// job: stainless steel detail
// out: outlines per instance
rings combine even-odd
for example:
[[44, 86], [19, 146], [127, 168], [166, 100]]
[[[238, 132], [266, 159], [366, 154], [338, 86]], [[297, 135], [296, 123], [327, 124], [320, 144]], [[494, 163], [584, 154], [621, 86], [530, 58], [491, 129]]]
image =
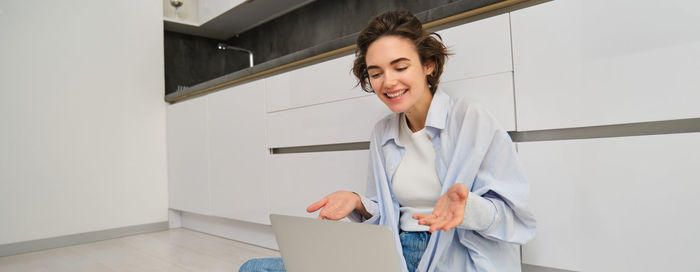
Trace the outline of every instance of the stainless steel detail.
[[223, 43], [219, 43], [217, 47], [220, 50], [233, 50], [247, 52], [249, 55], [249, 67], [253, 67], [254, 66], [253, 55], [252, 51], [242, 48], [229, 45]]

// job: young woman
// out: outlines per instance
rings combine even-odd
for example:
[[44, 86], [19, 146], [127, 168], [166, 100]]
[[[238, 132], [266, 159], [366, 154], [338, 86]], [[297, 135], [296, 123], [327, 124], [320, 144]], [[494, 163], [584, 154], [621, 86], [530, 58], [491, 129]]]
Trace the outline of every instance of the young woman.
[[[394, 113], [377, 122], [371, 137], [368, 193], [365, 197], [349, 191], [338, 191], [309, 206], [307, 212], [320, 211], [318, 217], [322, 219], [337, 220], [347, 217], [353, 220], [388, 226], [396, 235], [396, 248], [407, 271], [521, 271], [519, 246], [533, 237], [535, 230], [535, 220], [528, 208], [529, 184], [523, 175], [512, 143], [508, 135], [486, 111], [478, 106], [461, 101], [454, 101], [437, 89], [447, 53], [445, 46], [431, 34], [424, 31], [419, 20], [408, 12], [388, 12], [374, 17], [357, 38], [357, 49], [353, 72], [364, 90], [375, 94]], [[285, 271], [280, 259], [256, 259], [244, 264], [240, 271]]]

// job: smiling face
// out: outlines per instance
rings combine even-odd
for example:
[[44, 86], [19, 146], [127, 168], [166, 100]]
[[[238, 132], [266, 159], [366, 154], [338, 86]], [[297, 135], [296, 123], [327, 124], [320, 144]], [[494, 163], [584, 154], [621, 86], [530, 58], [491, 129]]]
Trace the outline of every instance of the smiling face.
[[432, 74], [434, 67], [433, 63], [422, 63], [414, 45], [409, 39], [398, 36], [385, 36], [378, 39], [369, 45], [365, 58], [370, 84], [380, 100], [386, 104], [392, 112], [417, 113], [426, 115], [432, 96], [425, 76]]

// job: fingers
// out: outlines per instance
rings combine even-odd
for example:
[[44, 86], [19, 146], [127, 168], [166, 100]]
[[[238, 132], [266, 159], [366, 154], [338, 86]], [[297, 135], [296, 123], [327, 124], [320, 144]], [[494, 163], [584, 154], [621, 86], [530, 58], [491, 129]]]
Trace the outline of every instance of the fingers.
[[317, 217], [320, 219], [337, 220], [344, 219], [347, 215], [355, 210], [357, 205], [356, 200], [357, 196], [351, 192], [343, 191], [338, 191], [328, 195], [319, 201], [310, 205], [306, 209], [307, 212], [312, 213], [321, 209]]
[[430, 230], [429, 230], [431, 233], [438, 230], [448, 231], [457, 227], [461, 222], [461, 220], [456, 218], [446, 219], [448, 218], [442, 218], [442, 220], [437, 220], [434, 224], [430, 225]]
[[457, 227], [461, 223], [463, 219], [455, 215], [449, 215], [441, 216], [433, 214], [429, 215], [421, 214], [415, 214], [411, 217], [418, 220], [419, 225], [431, 226], [429, 230], [431, 233], [440, 230], [447, 231]]
[[455, 228], [461, 224], [462, 219], [456, 218], [456, 217], [449, 221], [449, 223], [445, 224], [445, 225], [442, 229], [442, 230], [447, 231], [451, 229]]
[[412, 218], [418, 220], [419, 220], [426, 217], [428, 215], [422, 214], [416, 214], [412, 215]]
[[439, 230], [444, 230], [444, 227], [447, 225], [448, 221], [446, 218], [439, 218], [431, 225], [430, 226], [430, 230], [429, 230], [431, 233], [436, 231]]
[[438, 217], [438, 215], [434, 213], [429, 215], [425, 214], [415, 214], [411, 217], [419, 221], [418, 223], [422, 225], [429, 225], [433, 224]]
[[418, 224], [421, 225], [423, 225], [430, 226], [432, 222], [430, 219], [431, 219], [432, 215], [419, 214], [415, 214], [411, 217], [414, 219], [418, 220]]
[[411, 218], [418, 220], [418, 224], [428, 226], [430, 226], [430, 232], [441, 230], [447, 231], [457, 227], [463, 220], [464, 210], [469, 192], [467, 186], [463, 184], [453, 184], [445, 194], [440, 197], [434, 208], [433, 213], [429, 215], [423, 214], [414, 214]]
[[436, 225], [443, 221], [444, 219], [435, 214], [428, 215], [422, 214], [415, 214], [411, 217], [418, 220], [418, 224], [427, 226], [431, 226], [431, 228]]
[[323, 198], [323, 199], [319, 201], [312, 204], [306, 208], [306, 210], [308, 213], [312, 213], [316, 211], [321, 208], [327, 204], [328, 200], [327, 198]]
[[330, 220], [336, 221], [341, 219], [345, 217], [338, 214], [337, 211], [329, 211], [329, 208], [325, 208], [319, 213], [318, 217], [319, 219]]

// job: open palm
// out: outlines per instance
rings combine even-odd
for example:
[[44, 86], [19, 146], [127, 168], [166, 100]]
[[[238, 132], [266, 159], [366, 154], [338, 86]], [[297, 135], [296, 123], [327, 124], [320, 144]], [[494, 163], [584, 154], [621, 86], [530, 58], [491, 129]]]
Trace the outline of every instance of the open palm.
[[428, 215], [424, 214], [414, 214], [412, 218], [419, 220], [418, 223], [422, 225], [430, 226], [430, 232], [441, 230], [447, 231], [460, 225], [463, 221], [466, 202], [469, 192], [469, 191], [466, 185], [457, 183], [451, 186], [446, 193], [439, 198], [433, 210], [432, 214]]

